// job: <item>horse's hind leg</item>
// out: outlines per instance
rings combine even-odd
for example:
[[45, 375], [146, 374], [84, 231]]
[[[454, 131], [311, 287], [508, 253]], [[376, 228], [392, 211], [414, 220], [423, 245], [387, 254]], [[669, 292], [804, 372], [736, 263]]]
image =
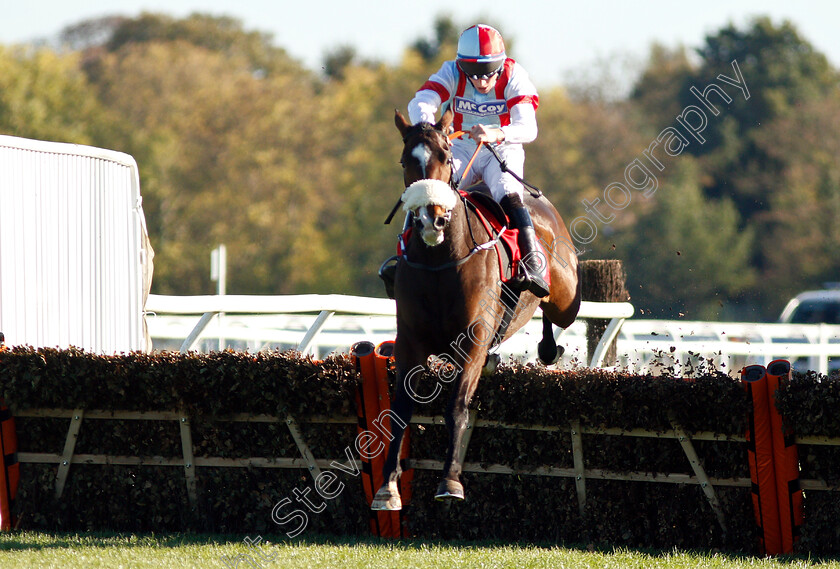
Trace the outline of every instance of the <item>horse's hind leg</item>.
[[543, 329], [542, 339], [538, 344], [538, 356], [541, 362], [546, 365], [552, 365], [556, 363], [564, 352], [564, 348], [555, 342], [552, 323], [545, 314], [542, 315]]

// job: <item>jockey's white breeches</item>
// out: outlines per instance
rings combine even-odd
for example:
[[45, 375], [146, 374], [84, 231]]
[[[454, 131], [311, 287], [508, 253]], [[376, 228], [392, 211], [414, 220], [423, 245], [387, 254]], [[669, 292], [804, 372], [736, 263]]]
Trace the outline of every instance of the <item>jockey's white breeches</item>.
[[[464, 178], [463, 172], [474, 153], [476, 146], [474, 141], [457, 139], [453, 143], [452, 148], [454, 164], [459, 177], [463, 177], [459, 187], [463, 189], [482, 179], [487, 184], [495, 200], [500, 201], [505, 195], [516, 194], [523, 198], [523, 185], [514, 178], [510, 173], [502, 172], [500, 164], [488, 149], [482, 148]], [[508, 169], [523, 178], [525, 154], [523, 146], [519, 144], [507, 144], [503, 143], [495, 146], [496, 152], [506, 164]]]

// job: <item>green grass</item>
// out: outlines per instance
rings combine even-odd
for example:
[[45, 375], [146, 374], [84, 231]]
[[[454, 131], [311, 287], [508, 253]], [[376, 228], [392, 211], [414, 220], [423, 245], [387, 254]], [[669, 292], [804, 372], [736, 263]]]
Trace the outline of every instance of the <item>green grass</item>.
[[[810, 560], [802, 557], [764, 558], [705, 552], [615, 550], [591, 550], [583, 548], [520, 546], [491, 543], [454, 543], [410, 541], [395, 542], [367, 539], [355, 542], [342, 538], [263, 544], [260, 550], [266, 558], [260, 559], [254, 550], [241, 541], [246, 536], [218, 536], [183, 534], [159, 535], [82, 534], [52, 534], [32, 532], [0, 534], [0, 567], [29, 568], [107, 568], [111, 569], [126, 568], [222, 568], [227, 566], [220, 559], [224, 555], [231, 559], [240, 554], [251, 554], [260, 568], [293, 569], [316, 568], [370, 569], [382, 567], [405, 569], [504, 568], [546, 569], [583, 568], [693, 569], [699, 567], [715, 569], [765, 568], [793, 569], [809, 567], [840, 568], [840, 560]], [[254, 567], [242, 561], [239, 568]]]

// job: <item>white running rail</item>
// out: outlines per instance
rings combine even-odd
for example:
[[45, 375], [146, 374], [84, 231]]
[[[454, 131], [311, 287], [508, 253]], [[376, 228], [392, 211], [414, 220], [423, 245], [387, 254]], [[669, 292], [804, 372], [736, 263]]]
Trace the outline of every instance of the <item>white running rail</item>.
[[672, 366], [677, 374], [685, 374], [690, 366], [697, 363], [699, 356], [712, 361], [731, 373], [737, 373], [744, 365], [755, 364], [765, 365], [775, 359], [788, 359], [797, 369], [815, 371], [825, 374], [840, 367], [840, 325], [681, 321], [655, 320], [630, 320], [624, 324], [617, 339], [617, 345], [621, 363], [628, 368], [646, 372]]
[[[557, 340], [565, 349], [563, 364], [601, 366], [606, 347], [615, 339], [620, 366], [633, 372], [658, 374], [668, 367], [676, 374], [689, 375], [701, 358], [711, 361], [734, 375], [745, 365], [753, 363], [766, 364], [777, 358], [789, 359], [798, 369], [810, 369], [825, 374], [840, 367], [840, 326], [817, 324], [781, 324], [627, 319], [634, 314], [630, 303], [605, 303], [583, 302], [578, 320], [569, 329], [556, 331]], [[395, 305], [393, 300], [340, 295], [171, 297], [151, 295], [147, 304], [149, 329], [157, 347], [171, 346], [186, 351], [201, 343], [206, 350], [218, 336], [227, 338], [230, 346], [255, 351], [265, 348], [293, 348], [322, 357], [332, 351], [347, 351], [355, 341], [368, 340], [374, 343], [395, 339]], [[541, 336], [542, 327], [538, 316], [500, 347], [500, 355], [528, 362], [536, 359], [536, 346]], [[586, 346], [586, 320], [592, 318], [610, 319], [610, 323], [595, 352], [589, 356]], [[226, 313], [221, 323], [217, 315]]]
[[[320, 356], [333, 351], [348, 351], [352, 344], [363, 339], [376, 343], [394, 339], [396, 306], [394, 300], [341, 295], [248, 296], [235, 295], [213, 296], [172, 296], [150, 295], [146, 305], [148, 327], [156, 346], [172, 340], [179, 340], [182, 353], [191, 350], [199, 339], [224, 337], [229, 340], [240, 340], [248, 350], [259, 350], [268, 347], [290, 347]], [[619, 332], [624, 321], [633, 315], [634, 309], [630, 303], [606, 303], [582, 302], [579, 319], [594, 318], [611, 320], [599, 346], [588, 362], [594, 366], [600, 366], [606, 348]], [[539, 319], [535, 319], [501, 348], [501, 355], [533, 359], [542, 329]], [[563, 335], [562, 343], [566, 349], [566, 359], [586, 362], [585, 322], [579, 320], [566, 331], [557, 330], [556, 337]], [[570, 343], [564, 334], [569, 334]]]

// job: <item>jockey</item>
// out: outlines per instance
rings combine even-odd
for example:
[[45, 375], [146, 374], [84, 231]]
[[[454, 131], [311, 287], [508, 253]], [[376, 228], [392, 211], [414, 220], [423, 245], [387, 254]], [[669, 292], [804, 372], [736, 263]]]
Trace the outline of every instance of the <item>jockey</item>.
[[522, 259], [513, 285], [533, 293], [541, 298], [549, 294], [548, 286], [541, 274], [547, 260], [538, 252], [533, 224], [529, 213], [523, 202], [523, 186], [510, 174], [502, 171], [499, 161], [486, 148], [480, 151], [466, 177], [462, 172], [476, 150], [477, 143], [496, 144], [495, 149], [509, 170], [522, 177], [525, 156], [522, 144], [533, 141], [537, 135], [536, 110], [538, 106], [538, 94], [525, 69], [512, 59], [507, 57], [502, 36], [495, 28], [481, 24], [465, 29], [459, 38], [456, 61], [448, 61], [422, 85], [408, 105], [409, 119], [413, 125], [422, 122], [436, 123], [435, 112], [451, 108], [454, 112], [453, 129], [467, 132], [451, 144], [457, 174], [463, 177], [459, 187], [464, 188], [482, 179], [487, 184], [494, 199], [500, 203], [510, 219], [512, 225], [520, 231], [518, 241]]

